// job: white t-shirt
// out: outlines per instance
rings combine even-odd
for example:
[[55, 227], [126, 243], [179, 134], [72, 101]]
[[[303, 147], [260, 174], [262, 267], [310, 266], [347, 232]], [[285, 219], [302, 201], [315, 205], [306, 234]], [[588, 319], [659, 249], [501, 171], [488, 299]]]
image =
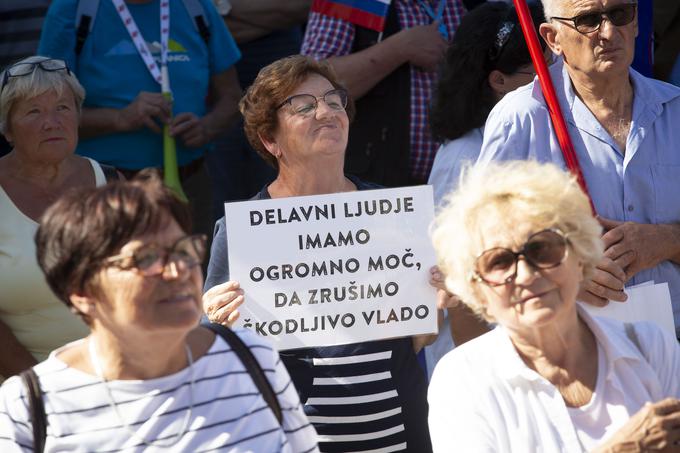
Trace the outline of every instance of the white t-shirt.
[[[43, 389], [48, 424], [45, 452], [68, 451], [129, 452], [185, 452], [208, 451], [249, 452], [317, 452], [316, 432], [305, 416], [295, 388], [277, 353], [266, 340], [245, 329], [236, 331], [256, 357], [278, 397], [283, 415], [282, 428], [260, 394], [241, 362], [223, 339], [218, 336], [208, 352], [193, 364], [193, 397], [190, 390], [190, 373], [188, 367], [174, 374], [150, 380], [127, 380], [109, 381], [108, 385], [122, 418], [138, 435], [132, 436], [111, 407], [107, 391], [99, 378], [70, 367], [56, 357], [58, 350], [34, 368]], [[33, 439], [24, 386], [18, 376], [7, 380], [0, 389], [0, 449], [3, 453], [32, 451]], [[148, 440], [172, 439], [181, 429], [192, 398], [193, 404], [189, 427], [178, 443], [169, 448], [149, 447], [136, 436]]]

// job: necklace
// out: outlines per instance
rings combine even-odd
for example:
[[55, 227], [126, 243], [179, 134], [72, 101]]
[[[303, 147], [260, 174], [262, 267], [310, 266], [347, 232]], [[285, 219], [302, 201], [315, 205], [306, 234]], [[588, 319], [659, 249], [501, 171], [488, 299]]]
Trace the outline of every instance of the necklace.
[[188, 429], [194, 404], [193, 391], [194, 384], [193, 361], [193, 356], [191, 350], [187, 344], [184, 344], [187, 361], [189, 365], [190, 384], [189, 385], [189, 406], [184, 418], [180, 432], [165, 442], [153, 441], [148, 441], [139, 435], [124, 419], [118, 407], [115, 402], [107, 380], [104, 376], [102, 366], [96, 351], [96, 346], [93, 338], [91, 336], [88, 341], [90, 359], [97, 377], [101, 380], [105, 388], [108, 398], [110, 406], [116, 414], [121, 425], [135, 438], [139, 440], [147, 446], [153, 446], [165, 448], [173, 446], [181, 439]]

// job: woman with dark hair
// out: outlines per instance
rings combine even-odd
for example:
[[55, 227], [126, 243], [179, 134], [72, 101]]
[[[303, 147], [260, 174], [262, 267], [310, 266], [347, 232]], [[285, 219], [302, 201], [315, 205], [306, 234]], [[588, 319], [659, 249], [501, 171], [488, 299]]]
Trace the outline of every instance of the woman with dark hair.
[[[461, 170], [466, 163], [476, 161], [482, 145], [483, 126], [490, 111], [505, 94], [532, 81], [535, 74], [515, 9], [512, 5], [502, 2], [488, 2], [470, 11], [463, 19], [447, 52], [441, 76], [437, 86], [430, 114], [431, 129], [434, 137], [444, 143], [437, 152], [428, 183], [432, 185], [436, 205], [440, 204], [443, 196], [455, 189]], [[432, 284], [440, 289], [438, 296], [438, 307], [450, 309], [446, 312], [451, 334], [440, 327], [440, 333], [436, 341], [425, 349], [429, 375], [440, 358], [453, 347], [452, 341], [459, 345], [487, 331], [486, 323], [474, 315], [454, 297], [444, 290], [441, 273], [433, 269]], [[542, 6], [538, 3], [530, 3], [530, 10], [536, 28], [544, 20]]]
[[[71, 191], [46, 210], [36, 234], [37, 258], [49, 286], [59, 299], [85, 322], [88, 336], [53, 351], [48, 358], [21, 376], [34, 384], [27, 387], [18, 376], [8, 379], [0, 389], [0, 451], [150, 451], [317, 452], [314, 428], [307, 421], [289, 376], [276, 351], [265, 340], [246, 330], [219, 333], [199, 326], [203, 279], [200, 265], [205, 255], [205, 236], [191, 234], [190, 209], [155, 177]], [[242, 353], [246, 347], [252, 351], [251, 361]], [[271, 391], [255, 383], [270, 382]], [[36, 401], [41, 401], [44, 410], [41, 415]]]
[[[463, 19], [446, 54], [443, 70], [436, 91], [430, 113], [430, 122], [433, 135], [436, 139], [446, 143], [438, 150], [429, 181], [434, 187], [435, 200], [438, 204], [444, 194], [449, 192], [455, 187], [463, 162], [476, 160], [482, 143], [482, 128], [491, 109], [507, 93], [532, 81], [535, 73], [514, 6], [501, 2], [488, 2], [469, 12]], [[530, 10], [536, 27], [544, 21], [541, 3], [530, 3]]]

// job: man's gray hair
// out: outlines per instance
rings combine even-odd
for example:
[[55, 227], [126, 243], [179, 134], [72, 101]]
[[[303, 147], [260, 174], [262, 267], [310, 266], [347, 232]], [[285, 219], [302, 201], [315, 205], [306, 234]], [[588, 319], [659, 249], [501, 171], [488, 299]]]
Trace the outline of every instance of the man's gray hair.
[[558, 16], [562, 16], [563, 6], [565, 0], [541, 0], [543, 6], [545, 18], [548, 23], [552, 17]]
[[[32, 98], [54, 89], [60, 96], [65, 88], [70, 89], [73, 93], [79, 116], [85, 95], [85, 91], [73, 73], [67, 70], [49, 71], [41, 70], [36, 68], [32, 73], [25, 76], [9, 77], [0, 95], [0, 133], [5, 134], [8, 128], [10, 112], [14, 104], [20, 100]], [[43, 56], [29, 56], [14, 64], [42, 62], [50, 59]], [[5, 80], [5, 74], [9, 67], [0, 74], [0, 81]]]

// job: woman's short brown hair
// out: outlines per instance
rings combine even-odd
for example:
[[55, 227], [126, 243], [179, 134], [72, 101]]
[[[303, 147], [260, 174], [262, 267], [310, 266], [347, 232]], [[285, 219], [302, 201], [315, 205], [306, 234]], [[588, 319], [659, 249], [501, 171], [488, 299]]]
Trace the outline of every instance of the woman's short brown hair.
[[[317, 61], [310, 57], [299, 55], [293, 55], [276, 61], [262, 69], [239, 103], [239, 107], [244, 119], [244, 130], [251, 145], [263, 158], [267, 162], [275, 168], [279, 167], [275, 157], [268, 152], [261, 141], [258, 134], [270, 138], [278, 126], [277, 113], [277, 107], [311, 74], [318, 74], [325, 78], [337, 89], [344, 89], [331, 66], [326, 61]], [[351, 122], [354, 112], [354, 104], [350, 97], [347, 104], [346, 111]]]
[[169, 218], [175, 220], [184, 232], [191, 233], [191, 218], [188, 205], [174, 195], [152, 170], [141, 172], [133, 181], [116, 181], [101, 187], [76, 190], [65, 195], [45, 211], [35, 236], [38, 262], [52, 291], [68, 306], [72, 307], [69, 295], [85, 290], [95, 276], [104, 266], [105, 259], [115, 254], [128, 242], [136, 236], [161, 230]]

